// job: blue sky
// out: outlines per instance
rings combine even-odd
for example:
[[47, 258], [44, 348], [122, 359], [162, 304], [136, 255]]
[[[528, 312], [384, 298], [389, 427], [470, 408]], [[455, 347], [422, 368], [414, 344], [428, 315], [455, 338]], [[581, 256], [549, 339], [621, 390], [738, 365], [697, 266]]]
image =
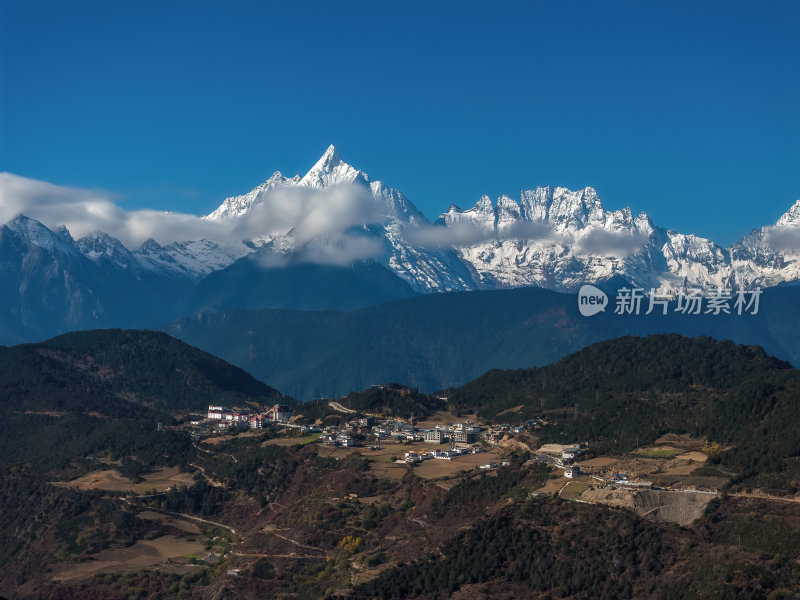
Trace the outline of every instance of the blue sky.
[[58, 184], [111, 190], [126, 208], [146, 207], [198, 213], [211, 212], [225, 196], [244, 193], [278, 169], [288, 175], [306, 171], [331, 142], [347, 161], [402, 191], [432, 219], [452, 203], [470, 207], [481, 194], [518, 196], [520, 190], [540, 185], [595, 186], [607, 207], [649, 212], [658, 225], [731, 243], [754, 226], [774, 222], [800, 195], [800, 6], [796, 3], [645, 3], [641, 2], [511, 3], [389, 3], [142, 2], [2, 2], [0, 24], [2, 117], [0, 169]]

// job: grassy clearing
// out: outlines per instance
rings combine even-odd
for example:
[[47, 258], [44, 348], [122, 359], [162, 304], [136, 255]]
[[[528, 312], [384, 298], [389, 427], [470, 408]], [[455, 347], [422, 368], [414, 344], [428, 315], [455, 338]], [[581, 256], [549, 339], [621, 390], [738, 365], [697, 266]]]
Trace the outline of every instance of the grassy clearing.
[[201, 557], [204, 549], [203, 543], [168, 535], [149, 540], [141, 540], [129, 547], [106, 549], [91, 556], [92, 560], [76, 563], [63, 563], [53, 565], [52, 578], [58, 581], [74, 579], [102, 573], [122, 571], [122, 572], [137, 571], [146, 568], [170, 566], [176, 563], [189, 566], [190, 556]]
[[284, 447], [288, 447], [298, 445], [305, 445], [316, 442], [318, 438], [323, 434], [321, 433], [315, 433], [310, 435], [301, 437], [287, 436], [289, 437], [279, 437], [267, 440], [262, 443], [262, 446], [275, 445]]
[[68, 482], [57, 482], [56, 485], [86, 491], [134, 492], [143, 493], [151, 489], [159, 491], [164, 491], [176, 485], [189, 485], [192, 481], [192, 474], [181, 472], [178, 467], [155, 468], [152, 472], [142, 475], [143, 481], [134, 483], [114, 470], [93, 471]]
[[682, 453], [682, 450], [671, 448], [649, 448], [647, 449], [641, 449], [636, 452], [637, 455], [647, 458], [672, 458]]
[[591, 484], [587, 482], [575, 481], [571, 481], [565, 486], [560, 495], [565, 498], [572, 499], [580, 498], [581, 494], [590, 488]]

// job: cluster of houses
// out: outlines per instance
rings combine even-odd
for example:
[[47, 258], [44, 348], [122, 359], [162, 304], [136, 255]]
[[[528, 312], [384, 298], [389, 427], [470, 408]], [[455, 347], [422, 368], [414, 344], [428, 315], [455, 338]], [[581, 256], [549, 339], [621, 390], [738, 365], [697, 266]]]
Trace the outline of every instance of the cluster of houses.
[[329, 432], [319, 438], [323, 444], [331, 446], [352, 447], [358, 445], [358, 440], [354, 437], [344, 432]]
[[221, 406], [209, 405], [207, 415], [207, 419], [214, 421], [219, 421], [221, 428], [233, 426], [246, 427], [248, 426], [255, 429], [260, 429], [273, 423], [284, 423], [288, 422], [292, 415], [291, 408], [285, 405], [275, 404], [271, 409], [255, 412], [255, 411], [236, 408], [229, 408]]
[[[317, 426], [291, 424], [292, 410], [288, 405], [275, 404], [271, 409], [256, 411], [212, 405], [208, 407], [207, 419], [218, 423], [218, 428], [235, 427], [249, 427], [259, 429], [275, 423], [302, 429], [304, 433], [324, 433], [319, 440], [322, 444], [344, 447], [358, 446], [365, 441], [388, 443], [423, 442], [433, 445], [449, 445], [448, 449], [436, 449], [405, 452], [404, 457], [396, 462], [412, 465], [428, 460], [452, 460], [464, 454], [478, 454], [482, 450], [477, 444], [482, 434], [487, 442], [496, 442], [511, 434], [519, 434], [531, 429], [539, 429], [542, 425], [536, 418], [514, 427], [508, 424], [494, 425], [484, 429], [472, 423], [458, 423], [426, 429], [417, 428], [403, 420], [388, 418], [379, 420], [372, 416], [362, 416], [352, 419], [343, 425], [326, 427], [324, 432]], [[545, 444], [538, 449], [537, 454], [548, 462], [564, 469], [564, 476], [568, 478], [578, 477], [583, 473], [575, 462], [580, 456], [583, 450], [580, 445]], [[646, 489], [652, 487], [652, 481], [630, 481], [625, 473], [613, 474], [608, 483], [612, 485]], [[494, 469], [502, 465], [494, 463], [488, 463], [477, 467], [483, 470]], [[502, 466], [506, 466], [509, 461], [503, 461]]]
[[319, 438], [320, 442], [326, 445], [334, 446], [349, 447], [359, 445], [362, 432], [368, 432], [375, 429], [377, 425], [377, 420], [373, 417], [367, 416], [350, 420], [341, 427], [333, 426], [326, 427], [324, 431], [324, 435]]
[[517, 435], [531, 431], [541, 429], [542, 423], [537, 419], [531, 419], [515, 426], [507, 423], [503, 424], [492, 425], [488, 427], [484, 434], [488, 441], [496, 443], [508, 436], [513, 435]]
[[468, 423], [458, 423], [446, 427], [440, 426], [430, 429], [420, 429], [402, 420], [388, 419], [379, 421], [371, 415], [351, 420], [341, 427], [327, 427], [320, 441], [326, 444], [348, 447], [358, 444], [360, 439], [369, 440], [384, 444], [412, 442], [426, 442], [437, 445], [448, 444], [455, 446], [467, 446], [477, 442], [481, 432], [481, 427]]
[[[329, 445], [348, 447], [359, 445], [363, 441], [374, 441], [382, 444], [389, 443], [424, 442], [434, 445], [448, 444], [454, 448], [474, 445], [483, 437], [490, 442], [496, 442], [511, 434], [518, 434], [530, 429], [541, 427], [536, 418], [516, 426], [505, 424], [482, 429], [473, 423], [455, 423], [448, 426], [438, 426], [428, 429], [418, 428], [404, 420], [389, 418], [379, 420], [372, 416], [359, 416], [340, 426], [331, 426], [326, 428], [320, 442]], [[256, 411], [246, 409], [209, 405], [206, 419], [215, 423], [218, 430], [234, 427], [248, 427], [258, 429], [277, 423], [293, 426], [289, 423], [292, 413], [290, 406], [276, 404], [271, 409]], [[304, 434], [322, 431], [313, 426], [305, 426]], [[200, 426], [200, 421], [192, 423]]]

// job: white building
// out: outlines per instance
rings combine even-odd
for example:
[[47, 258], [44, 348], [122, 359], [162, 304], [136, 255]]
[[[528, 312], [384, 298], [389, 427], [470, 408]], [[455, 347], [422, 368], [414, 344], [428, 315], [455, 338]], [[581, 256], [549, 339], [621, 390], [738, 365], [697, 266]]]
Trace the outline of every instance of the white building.
[[408, 464], [414, 464], [421, 463], [422, 459], [418, 452], [405, 452], [405, 462]]
[[336, 439], [337, 444], [344, 447], [351, 447], [356, 445], [355, 439], [350, 436], [346, 435], [339, 435]]
[[222, 420], [224, 417], [225, 409], [221, 406], [209, 405], [208, 410], [207, 419], [213, 419]]
[[434, 458], [440, 460], [451, 460], [461, 454], [455, 451], [445, 450], [447, 451], [442, 451], [436, 452]]

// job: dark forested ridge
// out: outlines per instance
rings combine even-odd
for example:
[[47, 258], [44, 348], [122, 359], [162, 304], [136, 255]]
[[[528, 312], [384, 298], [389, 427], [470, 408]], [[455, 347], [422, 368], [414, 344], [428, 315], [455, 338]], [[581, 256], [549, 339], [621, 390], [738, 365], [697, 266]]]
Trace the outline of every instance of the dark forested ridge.
[[129, 330], [96, 330], [66, 334], [45, 342], [0, 349], [0, 405], [6, 413], [7, 432], [0, 439], [0, 472], [15, 469], [39, 475], [49, 470], [63, 468], [73, 459], [97, 453], [119, 457], [134, 455], [144, 465], [185, 464], [194, 453], [187, 433], [158, 428], [158, 423], [169, 424], [177, 412], [206, 410], [209, 404], [244, 405], [248, 403], [268, 404], [289, 399], [238, 368], [160, 332]]
[[371, 306], [414, 296], [414, 292], [407, 282], [383, 266], [372, 261], [356, 261], [347, 266], [320, 265], [309, 263], [291, 264], [279, 267], [265, 268], [264, 263], [270, 260], [270, 250], [252, 254], [240, 259], [224, 269], [211, 273], [191, 291], [184, 314], [189, 314], [212, 307], [216, 309], [235, 308], [255, 309], [264, 307], [315, 310], [349, 310]]
[[[797, 598], [798, 572], [797, 565], [759, 539], [753, 528], [746, 528], [738, 515], [730, 521], [721, 521], [741, 506], [735, 503], [713, 504], [707, 517], [690, 530], [655, 525], [621, 510], [544, 500], [539, 500], [505, 507], [493, 515], [481, 519], [443, 544], [438, 550], [407, 564], [398, 564], [367, 583], [357, 586], [348, 598], [356, 600], [475, 598], [479, 600], [557, 598], [587, 599], [635, 599], [685, 600], [701, 598], [725, 598], [739, 600]], [[747, 532], [742, 539], [753, 545], [716, 543], [721, 531], [733, 524]], [[789, 555], [796, 555], [796, 544]]]
[[[516, 597], [527, 590], [534, 590], [545, 597], [610, 598], [631, 598], [657, 594], [654, 579], [674, 562], [673, 553], [674, 536], [620, 511], [600, 510], [596, 508], [543, 502], [532, 502], [520, 510], [507, 509], [494, 516], [477, 521], [472, 527], [450, 540], [436, 553], [424, 557], [411, 564], [396, 567], [371, 582], [356, 589], [352, 598], [364, 599], [446, 598], [464, 586], [488, 583], [493, 584], [482, 589], [479, 598]], [[492, 596], [491, 589], [504, 592], [503, 596]], [[558, 522], [558, 530], [549, 529]], [[608, 557], [615, 557], [610, 565]]]
[[694, 389], [730, 390], [750, 380], [776, 376], [793, 378], [799, 374], [789, 364], [768, 355], [759, 347], [737, 345], [730, 342], [718, 342], [708, 337], [691, 338], [671, 334], [642, 337], [628, 336], [594, 344], [545, 367], [513, 370], [492, 370], [466, 385], [448, 391], [450, 402], [455, 405], [475, 407], [488, 417], [515, 405], [524, 404], [526, 411], [536, 412], [577, 402], [595, 401], [596, 393], [632, 396], [657, 391], [663, 394], [685, 393]]
[[380, 413], [404, 418], [417, 417], [423, 417], [446, 407], [446, 403], [434, 395], [425, 394], [401, 384], [392, 383], [385, 385], [376, 385], [359, 392], [352, 392], [341, 399], [340, 403], [346, 407], [364, 413]]
[[465, 386], [447, 391], [449, 403], [459, 409], [474, 409], [491, 420], [509, 408], [521, 406], [513, 418], [545, 417], [553, 423], [542, 430], [545, 441], [589, 440], [600, 451], [631, 451], [638, 444], [648, 444], [669, 431], [710, 439], [730, 448], [711, 459], [722, 463], [741, 475], [784, 471], [786, 457], [800, 456], [800, 371], [764, 352], [762, 348], [717, 341], [707, 337], [689, 338], [671, 334], [642, 337], [625, 337], [598, 343], [545, 367], [510, 371], [493, 370]]
[[236, 405], [249, 401], [266, 403], [286, 399], [282, 394], [255, 379], [244, 371], [205, 352], [192, 347], [161, 332], [111, 329], [69, 333], [38, 344], [27, 344], [0, 349], [0, 398], [6, 407], [16, 411], [67, 411], [98, 412], [108, 416], [134, 416], [141, 413], [140, 407], [159, 411], [203, 410], [211, 403]]

